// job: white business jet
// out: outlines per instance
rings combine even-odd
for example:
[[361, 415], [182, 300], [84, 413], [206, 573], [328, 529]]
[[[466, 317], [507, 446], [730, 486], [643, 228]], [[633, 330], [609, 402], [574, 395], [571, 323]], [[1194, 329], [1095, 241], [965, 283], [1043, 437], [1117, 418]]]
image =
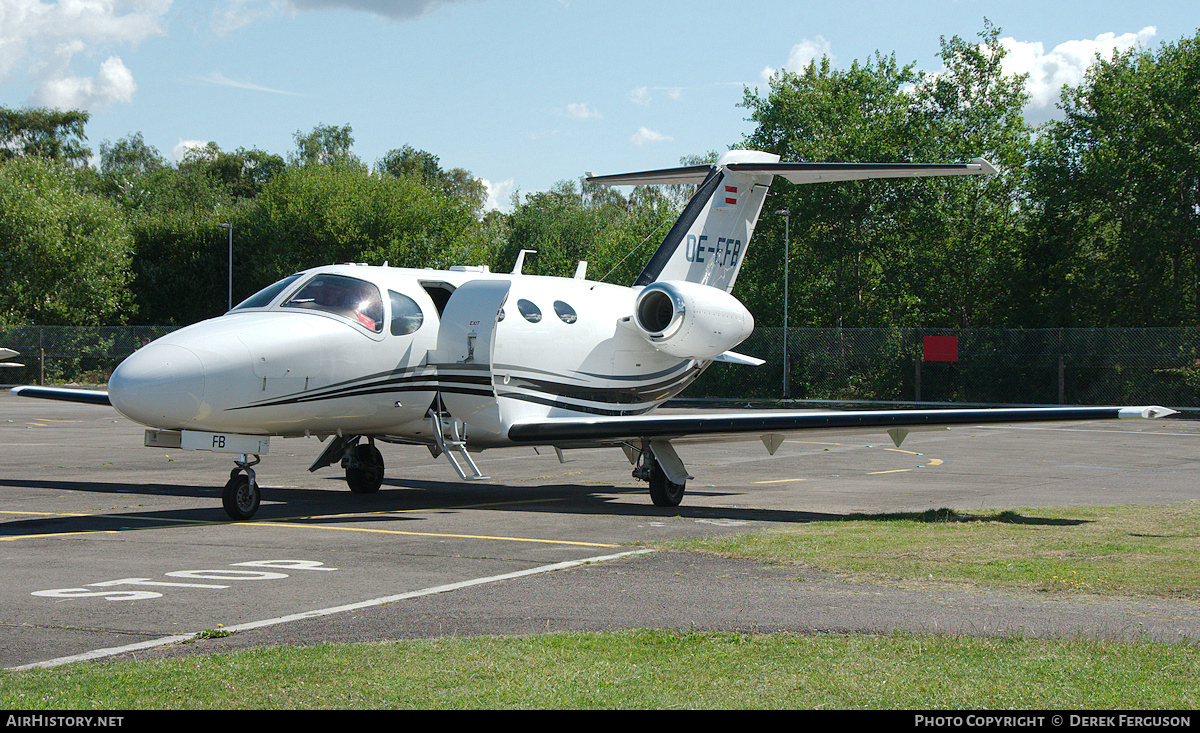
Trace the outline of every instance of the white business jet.
[[731, 293], [773, 177], [801, 184], [880, 178], [994, 174], [996, 170], [982, 158], [961, 165], [780, 163], [777, 155], [754, 151], [730, 151], [715, 164], [588, 178], [609, 185], [698, 183], [697, 191], [631, 288], [587, 280], [582, 261], [573, 278], [522, 275], [524, 251], [508, 275], [463, 265], [442, 271], [347, 264], [319, 267], [289, 276], [252, 296], [224, 315], [183, 328], [141, 348], [116, 367], [105, 392], [34, 387], [14, 388], [18, 395], [111, 404], [119, 413], [147, 427], [145, 445], [223, 452], [238, 456], [223, 493], [224, 510], [234, 519], [249, 519], [259, 507], [260, 491], [254, 468], [274, 437], [315, 436], [329, 442], [309, 470], [341, 463], [351, 491], [368, 494], [381, 488], [385, 465], [377, 443], [423, 444], [436, 456], [445, 455], [461, 479], [485, 479], [469, 453], [511, 446], [572, 448], [621, 447], [657, 506], [679, 505], [689, 476], [672, 443], [759, 438], [772, 454], [788, 433], [800, 430], [887, 430], [897, 444], [909, 430], [954, 424], [1162, 416], [1173, 411], [1157, 407], [1117, 407], [725, 413], [654, 416], [653, 411], [692, 382], [714, 361], [759, 365], [761, 361], [730, 351], [752, 333], [753, 317]]

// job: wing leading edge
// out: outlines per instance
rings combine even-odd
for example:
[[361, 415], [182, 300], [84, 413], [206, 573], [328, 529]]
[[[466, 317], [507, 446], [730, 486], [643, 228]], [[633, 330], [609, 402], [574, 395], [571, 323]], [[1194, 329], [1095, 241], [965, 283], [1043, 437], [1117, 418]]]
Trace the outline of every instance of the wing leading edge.
[[568, 447], [613, 445], [632, 440], [653, 439], [681, 440], [685, 442], [709, 442], [729, 438], [803, 431], [834, 430], [858, 432], [891, 431], [901, 429], [902, 433], [891, 433], [897, 443], [909, 431], [969, 424], [1041, 422], [1129, 418], [1156, 418], [1174, 414], [1174, 410], [1157, 406], [1130, 407], [993, 408], [985, 409], [889, 410], [830, 412], [802, 412], [784, 411], [741, 413], [697, 413], [619, 417], [553, 418], [520, 421], [509, 427], [508, 436], [514, 443]]
[[20, 386], [10, 389], [10, 395], [90, 404], [107, 405], [111, 406], [107, 391], [102, 390], [80, 389], [30, 386]]

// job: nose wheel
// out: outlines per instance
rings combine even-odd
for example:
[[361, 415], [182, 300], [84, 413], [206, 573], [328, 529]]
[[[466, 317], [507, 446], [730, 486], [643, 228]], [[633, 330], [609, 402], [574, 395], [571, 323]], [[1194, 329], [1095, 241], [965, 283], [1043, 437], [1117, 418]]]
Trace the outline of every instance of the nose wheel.
[[248, 520], [255, 514], [260, 505], [261, 493], [252, 467], [260, 462], [260, 457], [254, 456], [252, 461], [248, 456], [243, 454], [240, 460], [235, 460], [236, 468], [230, 472], [230, 478], [224, 488], [222, 495], [223, 507], [230, 518], [236, 520]]

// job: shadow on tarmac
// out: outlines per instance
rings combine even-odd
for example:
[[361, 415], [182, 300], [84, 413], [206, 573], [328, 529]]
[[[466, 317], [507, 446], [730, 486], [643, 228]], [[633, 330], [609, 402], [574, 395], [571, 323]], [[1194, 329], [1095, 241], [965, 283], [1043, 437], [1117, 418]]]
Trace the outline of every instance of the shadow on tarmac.
[[[688, 498], [737, 495], [735, 491], [688, 491], [682, 505], [664, 508], [621, 501], [626, 495], [645, 495], [646, 489], [565, 484], [515, 486], [412, 479], [392, 479], [385, 482], [383, 490], [374, 494], [354, 494], [345, 489], [341, 477], [327, 477], [342, 490], [262, 487], [262, 505], [251, 522], [292, 521], [326, 525], [345, 523], [423, 521], [420, 512], [446, 513], [480, 510], [505, 512], [643, 517], [668, 517], [727, 520], [776, 524], [797, 524], [844, 521], [874, 521], [973, 522], [994, 521], [1027, 525], [1068, 526], [1086, 523], [1082, 520], [1019, 515], [1015, 512], [966, 516], [944, 510], [916, 513], [829, 513], [689, 505]], [[56, 480], [0, 479], [0, 487], [86, 492], [127, 496], [167, 496], [201, 499], [212, 504], [178, 509], [135, 509], [72, 514], [68, 512], [0, 523], [0, 538], [131, 531], [178, 526], [212, 525], [232, 523], [221, 507], [221, 488], [182, 485], [111, 483]]]

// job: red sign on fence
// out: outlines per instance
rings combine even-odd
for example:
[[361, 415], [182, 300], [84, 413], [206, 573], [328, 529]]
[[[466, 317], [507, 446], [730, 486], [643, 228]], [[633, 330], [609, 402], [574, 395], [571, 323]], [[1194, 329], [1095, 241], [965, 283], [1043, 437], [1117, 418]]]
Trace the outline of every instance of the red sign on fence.
[[923, 361], [958, 362], [958, 340], [956, 336], [924, 336], [923, 341]]

